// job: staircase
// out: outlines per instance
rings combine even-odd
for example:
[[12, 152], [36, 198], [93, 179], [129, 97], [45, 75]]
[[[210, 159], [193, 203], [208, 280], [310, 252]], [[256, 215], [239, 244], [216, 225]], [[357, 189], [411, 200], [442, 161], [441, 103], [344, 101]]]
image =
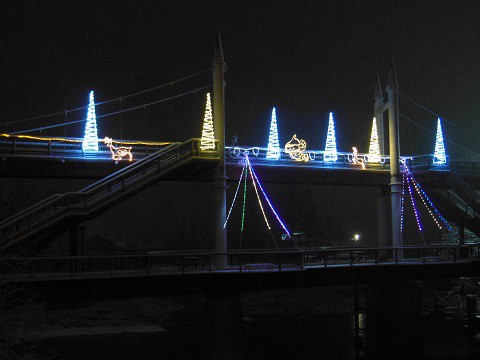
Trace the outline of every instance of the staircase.
[[194, 161], [198, 162], [197, 167], [206, 168], [215, 166], [219, 158], [216, 150], [204, 151], [200, 150], [200, 139], [191, 139], [181, 143], [174, 143], [124, 168], [77, 192], [72, 192], [54, 195], [1, 222], [0, 223], [0, 252], [5, 252], [20, 246], [33, 239], [48, 236], [53, 231], [69, 222], [92, 218], [116, 204], [130, 197], [175, 172], [180, 172], [190, 163]]

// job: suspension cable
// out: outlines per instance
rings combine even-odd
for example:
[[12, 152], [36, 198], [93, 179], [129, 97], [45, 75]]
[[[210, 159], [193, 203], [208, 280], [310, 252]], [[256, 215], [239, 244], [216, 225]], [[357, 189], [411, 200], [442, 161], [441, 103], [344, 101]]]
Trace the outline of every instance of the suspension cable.
[[[121, 110], [106, 114], [96, 116], [97, 119], [111, 116], [124, 113], [154, 105], [171, 100], [194, 93], [212, 87], [212, 84], [202, 87], [180, 94], [176, 95], [149, 103]], [[29, 132], [38, 131], [59, 127], [64, 126], [70, 125], [83, 122], [86, 122], [86, 119], [81, 119], [79, 120], [72, 121], [65, 123], [60, 123], [48, 126], [44, 126], [31, 129], [17, 131], [10, 133], [14, 135], [17, 134], [21, 134]]]
[[[416, 122], [410, 118], [400, 113], [399, 112], [399, 116], [403, 117], [406, 120], [421, 128], [430, 133], [434, 135], [436, 134], [436, 133], [425, 127]], [[480, 154], [479, 154], [452, 141], [450, 140], [446, 139], [444, 140], [451, 144], [474, 155], [475, 156], [480, 158]]]
[[[211, 69], [207, 69], [191, 75], [166, 83], [144, 90], [134, 93], [112, 99], [107, 100], [93, 104], [96, 106], [105, 104], [117, 101], [122, 101], [122, 99], [133, 97], [142, 94], [155, 90], [168, 86], [172, 86], [175, 84], [197, 76], [205, 73], [212, 70]], [[14, 121], [4, 123], [6, 127], [6, 125], [19, 123], [24, 122], [61, 115], [67, 112], [73, 112], [89, 108], [86, 106], [78, 107], [73, 109], [65, 110], [53, 113]]]
[[464, 129], [458, 125], [451, 121], [443, 117], [421, 104], [404, 94], [400, 92], [399, 93], [399, 94], [416, 105], [435, 116], [435, 117], [440, 118], [444, 121], [448, 123], [466, 133], [470, 135], [480, 141], [480, 137], [479, 137]]

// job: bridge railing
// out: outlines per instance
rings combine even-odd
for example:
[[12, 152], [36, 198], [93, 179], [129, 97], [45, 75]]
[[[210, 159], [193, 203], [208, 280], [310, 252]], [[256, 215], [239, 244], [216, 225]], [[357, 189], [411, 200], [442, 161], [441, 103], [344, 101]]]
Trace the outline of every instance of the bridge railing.
[[[5, 269], [16, 269], [6, 275], [16, 278], [91, 276], [110, 276], [131, 274], [138, 275], [149, 275], [167, 273], [185, 273], [223, 271], [235, 271], [239, 272], [264, 270], [302, 269], [308, 267], [319, 267], [393, 264], [404, 263], [450, 263], [460, 261], [475, 260], [480, 261], [480, 244], [475, 245], [390, 248], [371, 248], [323, 249], [284, 251], [264, 251], [260, 252], [248, 251], [220, 254], [209, 252], [141, 254], [127, 255], [56, 257], [8, 258], [0, 258], [0, 270], [5, 273]], [[219, 269], [217, 265], [217, 259], [226, 256], [228, 260], [228, 265], [226, 269]], [[403, 256], [403, 261], [399, 255], [400, 251]]]
[[[269, 166], [281, 166], [294, 164], [298, 166], [315, 167], [335, 167], [339, 168], [346, 167], [359, 167], [359, 162], [355, 163], [352, 152], [337, 152], [337, 160], [333, 161], [325, 160], [325, 152], [318, 150], [309, 150], [304, 152], [308, 155], [308, 161], [297, 161], [291, 158], [292, 157], [281, 148], [277, 158], [268, 158], [268, 148], [260, 147], [248, 147], [232, 146], [225, 148], [225, 159], [228, 164], [235, 164], [242, 163], [245, 154], [248, 154], [252, 164], [257, 164]], [[410, 156], [404, 156], [402, 157], [407, 163], [411, 169], [429, 169], [433, 167], [434, 154], [426, 154], [428, 155]], [[369, 154], [359, 154], [357, 156], [357, 160], [361, 160], [365, 162], [367, 169], [389, 169], [390, 157], [387, 155], [381, 155], [377, 161], [374, 161]], [[448, 156], [447, 163], [441, 166], [448, 166]]]
[[127, 191], [133, 190], [149, 179], [159, 176], [188, 159], [193, 157], [212, 158], [218, 157], [216, 150], [210, 151], [200, 151], [200, 139], [191, 139], [183, 143], [174, 143], [151, 155], [122, 169], [115, 173], [77, 192], [71, 192], [60, 195], [55, 195], [11, 217], [0, 223], [0, 246], [3, 246], [11, 240], [24, 235], [38, 228], [46, 225], [50, 221], [54, 222], [71, 213], [83, 215], [87, 214], [106, 202], [113, 200]]
[[[90, 158], [94, 156], [108, 159], [112, 156], [110, 150], [103, 140], [98, 141], [99, 150], [93, 154], [84, 152], [82, 148], [83, 139], [77, 138], [63, 138], [51, 139], [47, 138], [43, 139], [41, 137], [33, 139], [25, 137], [13, 136], [0, 136], [0, 154], [13, 156], [18, 155], [62, 157], [83, 157]], [[123, 146], [132, 147], [131, 152], [134, 158], [147, 156], [158, 151], [173, 143], [171, 142], [141, 142], [133, 140], [122, 140], [117, 142], [114, 142], [116, 146]]]

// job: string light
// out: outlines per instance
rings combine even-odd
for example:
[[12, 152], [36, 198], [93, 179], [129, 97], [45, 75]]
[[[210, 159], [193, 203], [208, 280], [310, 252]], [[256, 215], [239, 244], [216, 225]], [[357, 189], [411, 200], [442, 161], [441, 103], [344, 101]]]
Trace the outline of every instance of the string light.
[[112, 155], [112, 159], [116, 161], [121, 161], [124, 157], [128, 157], [130, 162], [134, 159], [133, 158], [131, 151], [132, 147], [114, 147], [112, 138], [106, 137], [105, 136], [104, 141], [105, 143], [110, 150]]
[[84, 140], [83, 141], [82, 148], [84, 152], [89, 152], [98, 151], [98, 133], [96, 119], [94, 97], [94, 91], [92, 90], [89, 95], [89, 103], [87, 115], [87, 120], [85, 128]]
[[238, 194], [241, 184], [243, 176], [244, 173], [247, 165], [245, 163], [242, 169], [242, 173], [241, 173], [239, 181], [237, 187], [232, 203], [223, 228], [225, 228], [229, 219], [230, 216]]
[[376, 163], [380, 162], [380, 155], [379, 140], [376, 119], [374, 116], [373, 120], [371, 133], [369, 149], [368, 162], [372, 162]]
[[433, 164], [436, 165], [441, 165], [446, 164], [446, 154], [445, 150], [443, 134], [442, 130], [441, 121], [439, 117], [437, 120], [437, 127], [436, 138], [434, 154]]
[[204, 119], [200, 148], [202, 151], [215, 149], [214, 128], [212, 112], [210, 93], [207, 93], [206, 105]]
[[402, 180], [402, 184], [401, 201], [401, 225], [400, 223], [401, 232], [403, 232], [404, 218], [404, 201], [406, 176], [405, 177], [405, 172], [403, 172]]
[[414, 185], [414, 186], [422, 201], [432, 217], [435, 221], [440, 229], [442, 229], [440, 224], [436, 220], [433, 213], [431, 212], [430, 207], [433, 211], [443, 223], [448, 230], [453, 231], [452, 227], [449, 224], [434, 205], [433, 203], [425, 192], [421, 187], [420, 185], [413, 176], [411, 172], [407, 166], [405, 164], [405, 168], [409, 177]]
[[285, 148], [285, 152], [290, 155], [291, 159], [301, 162], [308, 162], [310, 159], [309, 154], [305, 152], [306, 150], [306, 144], [305, 140], [301, 139], [298, 139], [295, 133], [292, 138], [289, 142], [286, 143]]
[[249, 164], [253, 177], [257, 182], [262, 193], [263, 193], [264, 197], [275, 216], [277, 220], [284, 230], [287, 235], [291, 237], [290, 233], [286, 227], [273, 207], [260, 182], [253, 168], [254, 167], [251, 167], [249, 159], [247, 157], [247, 163]]
[[327, 135], [326, 144], [324, 156], [324, 161], [327, 162], [334, 162], [338, 160], [337, 149], [336, 144], [335, 129], [333, 117], [333, 113], [331, 112], [330, 111], [329, 118], [328, 130]]
[[420, 221], [419, 215], [417, 209], [413, 195], [409, 179], [409, 177], [407, 177], [407, 180], [408, 188], [414, 213], [418, 227], [420, 232], [422, 232], [422, 227]]
[[[260, 207], [266, 224], [268, 229], [271, 230], [271, 228], [269, 224], [266, 216], [264, 210], [257, 188], [256, 183], [254, 178], [252, 176], [252, 180], [257, 198], [258, 202]], [[248, 159], [248, 154], [246, 157], [250, 172], [252, 172], [251, 167], [251, 165]]]
[[277, 123], [276, 113], [276, 109], [277, 108], [273, 107], [271, 117], [270, 131], [269, 135], [269, 139], [266, 158], [269, 159], [278, 160], [280, 157], [280, 149], [278, 132]]
[[[245, 210], [246, 206], [246, 196], [247, 186], [248, 170], [248, 166], [246, 169], [245, 176], [244, 195], [243, 207], [241, 225], [241, 233], [243, 233], [244, 227]], [[247, 164], [248, 162], [248, 157], [247, 159]]]

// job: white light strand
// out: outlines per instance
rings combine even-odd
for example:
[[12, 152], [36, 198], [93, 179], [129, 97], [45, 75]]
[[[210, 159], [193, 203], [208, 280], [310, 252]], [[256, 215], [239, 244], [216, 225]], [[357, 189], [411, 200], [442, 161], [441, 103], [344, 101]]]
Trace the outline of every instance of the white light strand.
[[437, 165], [441, 165], [446, 164], [446, 155], [443, 134], [440, 117], [437, 120], [437, 127], [436, 138], [434, 154], [433, 164]]
[[269, 159], [278, 160], [281, 154], [280, 149], [278, 131], [277, 121], [276, 114], [276, 109], [277, 108], [273, 107], [271, 117], [270, 131], [269, 135], [269, 139], [266, 158]]
[[[420, 232], [422, 232], [422, 228], [417, 208], [415, 202], [413, 194], [411, 188], [410, 184], [408, 184], [408, 187], [412, 205], [417, 224]], [[407, 179], [408, 183], [410, 180], [410, 179], [408, 176]]]
[[[254, 177], [252, 177], [252, 181], [254, 186], [255, 191], [258, 201], [260, 207], [266, 224], [268, 229], [271, 230], [271, 228], [267, 219], [259, 194], [256, 186], [256, 182]], [[253, 174], [253, 172], [250, 164], [248, 160], [248, 164], [251, 173]], [[248, 159], [248, 155], [245, 157]]]
[[[264, 196], [270, 208], [274, 214], [277, 219], [277, 220], [284, 230], [287, 235], [291, 237], [290, 233], [281, 220], [273, 207], [266, 194], [253, 168], [253, 167], [250, 166], [250, 168], [253, 176], [257, 182], [260, 188], [260, 189]], [[250, 165], [250, 162], [247, 156], [247, 161], [249, 165]]]
[[333, 118], [333, 114], [334, 113], [330, 112], [329, 117], [328, 131], [327, 134], [326, 145], [324, 155], [324, 161], [327, 162], [334, 162], [338, 160], [335, 132], [335, 127]]
[[98, 134], [96, 118], [94, 98], [94, 91], [92, 90], [89, 95], [89, 104], [87, 114], [87, 120], [85, 128], [84, 139], [82, 146], [83, 152], [91, 152], [99, 150], [98, 145]]
[[372, 126], [370, 142], [369, 149], [368, 162], [372, 162], [376, 163], [380, 162], [380, 151], [378, 134], [376, 118], [374, 116]]
[[232, 203], [223, 228], [227, 227], [226, 226], [232, 211], [234, 205], [241, 185], [242, 180], [247, 164], [245, 164], [242, 169], [242, 173], [241, 173], [239, 181], [237, 187]]
[[206, 107], [205, 110], [204, 120], [202, 133], [200, 149], [203, 151], [208, 150], [215, 150], [214, 127], [211, 103], [210, 93], [207, 93]]
[[403, 174], [402, 183], [401, 202], [401, 222], [400, 226], [401, 228], [401, 232], [403, 232], [404, 220], [404, 202], [405, 192], [406, 180], [405, 171]]

